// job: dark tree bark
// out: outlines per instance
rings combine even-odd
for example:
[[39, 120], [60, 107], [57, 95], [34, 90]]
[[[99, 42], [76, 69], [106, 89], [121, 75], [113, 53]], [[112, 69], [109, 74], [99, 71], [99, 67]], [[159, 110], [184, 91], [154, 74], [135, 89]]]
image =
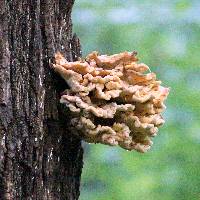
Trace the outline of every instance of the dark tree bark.
[[60, 93], [67, 87], [65, 82], [58, 76], [53, 71], [50, 66], [56, 51], [60, 51], [71, 61], [80, 56], [80, 47], [78, 38], [72, 35], [71, 10], [73, 5], [73, 0], [0, 0], [0, 199], [12, 200], [17, 199], [23, 200], [30, 199], [46, 200], [67, 199], [74, 200], [79, 198], [79, 188], [82, 165], [82, 151], [80, 139], [74, 137], [67, 129], [67, 117], [65, 108], [59, 102]]

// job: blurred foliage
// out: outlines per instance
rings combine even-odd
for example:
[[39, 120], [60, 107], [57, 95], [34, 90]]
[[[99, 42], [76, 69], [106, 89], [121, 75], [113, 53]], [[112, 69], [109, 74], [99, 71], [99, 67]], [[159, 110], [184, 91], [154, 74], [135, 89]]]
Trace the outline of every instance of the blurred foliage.
[[159, 134], [154, 140], [154, 144], [151, 150], [147, 154], [142, 154], [135, 152], [127, 152], [121, 148], [113, 147], [109, 147], [104, 145], [84, 144], [85, 153], [84, 158], [84, 167], [82, 176], [81, 193], [80, 200], [133, 200], [140, 199], [155, 200], [159, 199], [166, 200], [177, 200], [200, 199], [200, 11], [200, 2], [197, 0], [159, 0], [150, 1], [144, 0], [100, 0], [96, 1], [90, 0], [76, 0], [73, 12], [73, 16], [74, 30], [80, 38], [82, 44], [83, 56], [92, 51], [97, 50], [103, 54], [111, 54], [121, 52], [126, 50], [129, 51], [137, 50], [140, 61], [149, 65], [153, 71], [157, 73], [158, 78], [162, 80], [164, 85], [171, 87], [171, 92], [166, 102], [167, 108], [163, 116], [166, 120], [166, 124], [160, 128]]

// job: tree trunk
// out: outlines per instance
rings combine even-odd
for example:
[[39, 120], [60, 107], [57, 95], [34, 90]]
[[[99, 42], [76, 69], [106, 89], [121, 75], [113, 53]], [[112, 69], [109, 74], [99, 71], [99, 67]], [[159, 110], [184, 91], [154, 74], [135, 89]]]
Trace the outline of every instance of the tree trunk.
[[79, 198], [79, 189], [82, 166], [82, 154], [81, 141], [70, 133], [67, 129], [67, 117], [65, 108], [59, 102], [60, 93], [67, 87], [65, 82], [57, 75], [53, 71], [50, 66], [53, 61], [52, 59], [56, 51], [60, 51], [71, 61], [80, 56], [80, 47], [78, 38], [72, 35], [71, 10], [73, 5], [73, 0], [0, 0], [0, 199], [12, 200], [17, 199], [25, 200], [33, 199], [44, 200], [49, 199], [74, 200]]

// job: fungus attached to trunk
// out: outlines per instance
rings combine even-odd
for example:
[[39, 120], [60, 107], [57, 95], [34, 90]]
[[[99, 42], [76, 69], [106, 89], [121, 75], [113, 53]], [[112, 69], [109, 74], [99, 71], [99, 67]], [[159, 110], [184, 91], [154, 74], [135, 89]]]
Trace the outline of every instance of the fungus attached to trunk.
[[164, 123], [161, 113], [165, 108], [163, 102], [169, 93], [169, 89], [161, 86], [161, 81], [156, 80], [156, 75], [150, 72], [149, 67], [142, 63], [137, 63], [136, 52], [126, 52], [109, 56], [105, 55], [100, 55], [96, 52], [92, 52], [83, 60], [72, 62], [68, 62], [59, 52], [55, 56], [55, 64], [53, 64], [54, 70], [60, 74], [65, 80], [70, 87], [63, 92], [60, 102], [66, 105], [71, 112], [70, 128], [78, 135], [88, 142], [93, 143], [101, 143], [111, 145], [118, 145], [125, 149], [130, 150], [134, 149], [140, 152], [145, 152], [151, 147], [152, 143], [151, 138], [156, 135], [158, 131], [158, 127]]

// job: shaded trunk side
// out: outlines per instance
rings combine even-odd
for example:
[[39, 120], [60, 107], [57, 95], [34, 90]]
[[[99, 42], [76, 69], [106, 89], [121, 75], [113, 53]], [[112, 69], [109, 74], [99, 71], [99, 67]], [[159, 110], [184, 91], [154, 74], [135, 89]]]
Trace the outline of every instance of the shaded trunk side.
[[60, 51], [71, 61], [76, 59], [80, 54], [80, 46], [78, 38], [72, 35], [71, 10], [73, 5], [73, 0], [0, 0], [0, 199], [12, 200], [15, 199], [62, 199], [78, 199], [79, 195], [79, 189], [82, 166], [82, 151], [80, 139], [74, 137], [67, 129], [67, 110], [59, 102], [60, 93], [66, 88], [66, 83], [58, 76], [53, 71], [50, 67], [53, 57], [56, 51]]

